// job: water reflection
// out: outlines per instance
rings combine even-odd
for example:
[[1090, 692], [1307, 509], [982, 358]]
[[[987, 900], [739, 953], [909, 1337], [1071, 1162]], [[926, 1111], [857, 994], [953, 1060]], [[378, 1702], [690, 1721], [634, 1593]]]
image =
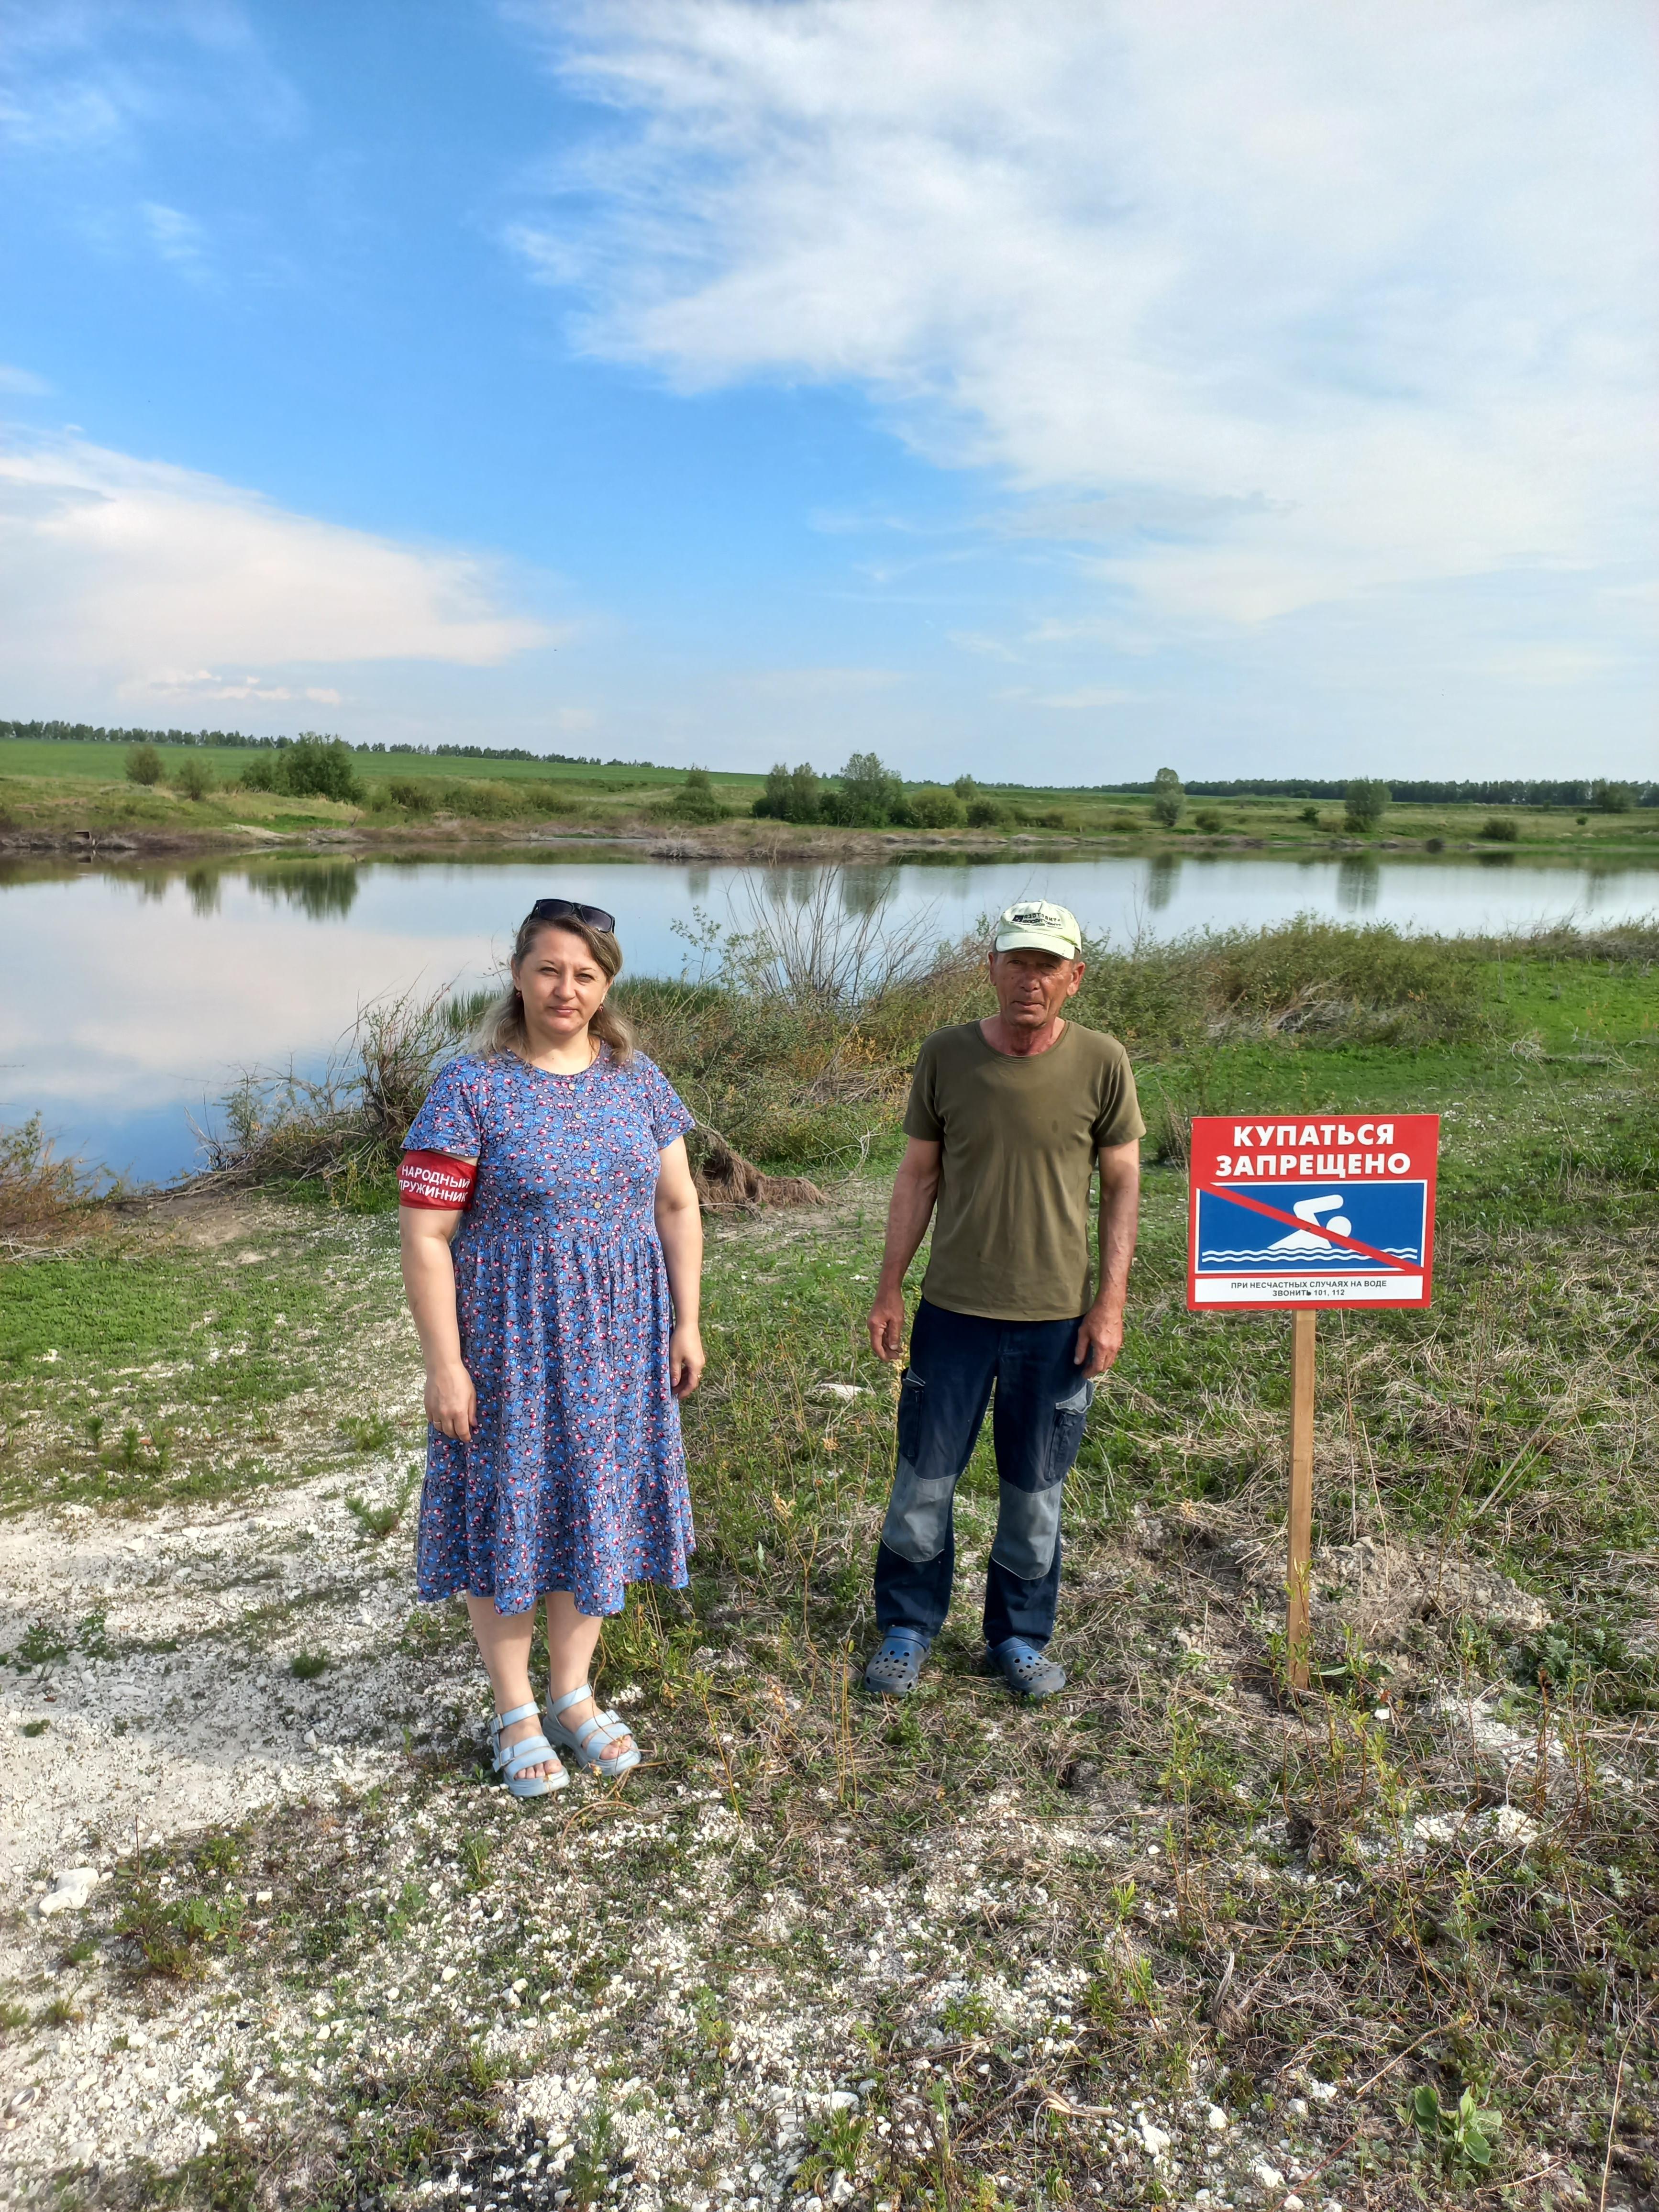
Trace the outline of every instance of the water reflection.
[[1485, 869], [1503, 869], [1513, 867], [1517, 856], [1511, 851], [1482, 851], [1476, 856], [1480, 866]]
[[890, 866], [848, 866], [842, 872], [841, 896], [843, 909], [851, 915], [862, 916], [877, 913], [893, 897], [894, 873]]
[[1377, 901], [1381, 874], [1379, 863], [1369, 855], [1348, 855], [1339, 862], [1336, 891], [1339, 909], [1351, 914], [1374, 909]]
[[1170, 905], [1179, 884], [1183, 856], [1161, 854], [1152, 857], [1147, 866], [1145, 896], [1147, 907], [1154, 912], [1165, 910]]
[[350, 913], [359, 894], [359, 869], [354, 861], [331, 860], [270, 864], [248, 874], [249, 887], [263, 898], [292, 906], [313, 920], [343, 918]]
[[199, 917], [206, 920], [220, 910], [222, 889], [220, 871], [216, 868], [197, 867], [185, 872], [184, 882], [192, 911]]

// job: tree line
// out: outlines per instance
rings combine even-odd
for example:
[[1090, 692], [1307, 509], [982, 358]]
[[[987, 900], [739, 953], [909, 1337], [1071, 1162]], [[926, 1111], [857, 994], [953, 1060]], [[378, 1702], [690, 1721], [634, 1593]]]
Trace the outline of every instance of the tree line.
[[[1565, 780], [1492, 779], [1471, 781], [1381, 779], [1390, 803], [1498, 805], [1565, 808], [1601, 806], [1607, 793], [1628, 792], [1632, 805], [1659, 806], [1659, 784], [1597, 778]], [[1346, 801], [1351, 785], [1347, 780], [1297, 779], [1188, 780], [1182, 787], [1190, 797], [1230, 799], [1260, 797]], [[1126, 793], [1155, 793], [1156, 782], [1121, 783], [1112, 787]]]

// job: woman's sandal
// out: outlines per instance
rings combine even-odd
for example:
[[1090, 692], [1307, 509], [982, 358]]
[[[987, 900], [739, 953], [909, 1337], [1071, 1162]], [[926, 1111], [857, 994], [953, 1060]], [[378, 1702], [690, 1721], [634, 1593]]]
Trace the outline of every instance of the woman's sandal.
[[631, 1734], [617, 1712], [595, 1710], [594, 1714], [572, 1729], [564, 1725], [558, 1717], [571, 1707], [593, 1697], [590, 1685], [585, 1684], [550, 1704], [544, 1725], [562, 1747], [568, 1749], [582, 1765], [604, 1779], [617, 1779], [641, 1763], [641, 1753], [636, 1743], [625, 1752], [607, 1753], [606, 1747]]
[[[534, 1701], [521, 1705], [503, 1714], [495, 1714], [489, 1727], [493, 1769], [513, 1796], [525, 1800], [568, 1788], [570, 1778], [559, 1761], [555, 1748], [544, 1734], [534, 1734], [503, 1748], [501, 1741], [502, 1729], [540, 1714]], [[552, 1772], [543, 1775], [526, 1774], [526, 1768], [551, 1764]]]

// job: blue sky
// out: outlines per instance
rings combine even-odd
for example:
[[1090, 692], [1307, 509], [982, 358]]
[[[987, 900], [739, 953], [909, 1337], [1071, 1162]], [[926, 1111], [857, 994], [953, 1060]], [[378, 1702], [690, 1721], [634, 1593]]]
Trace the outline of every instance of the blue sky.
[[629, 0], [629, 3], [0, 0], [0, 714], [485, 743], [744, 767], [875, 747], [908, 772], [1101, 781], [1173, 763], [1186, 774], [1650, 773], [1655, 763], [1658, 71], [1654, 17], [1638, 0], [1392, 0], [1369, 10], [1308, 0]]

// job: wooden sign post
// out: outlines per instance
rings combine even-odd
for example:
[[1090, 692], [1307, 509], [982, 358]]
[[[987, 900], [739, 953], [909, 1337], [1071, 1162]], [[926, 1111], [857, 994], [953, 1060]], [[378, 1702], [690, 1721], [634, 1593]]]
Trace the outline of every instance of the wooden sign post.
[[1313, 1630], [1310, 1605], [1316, 1313], [1321, 1309], [1425, 1308], [1430, 1304], [1438, 1116], [1344, 1117], [1326, 1119], [1194, 1117], [1190, 1160], [1188, 1304], [1190, 1310], [1291, 1309], [1292, 1322], [1285, 1637], [1287, 1682], [1296, 1691], [1310, 1687]]

